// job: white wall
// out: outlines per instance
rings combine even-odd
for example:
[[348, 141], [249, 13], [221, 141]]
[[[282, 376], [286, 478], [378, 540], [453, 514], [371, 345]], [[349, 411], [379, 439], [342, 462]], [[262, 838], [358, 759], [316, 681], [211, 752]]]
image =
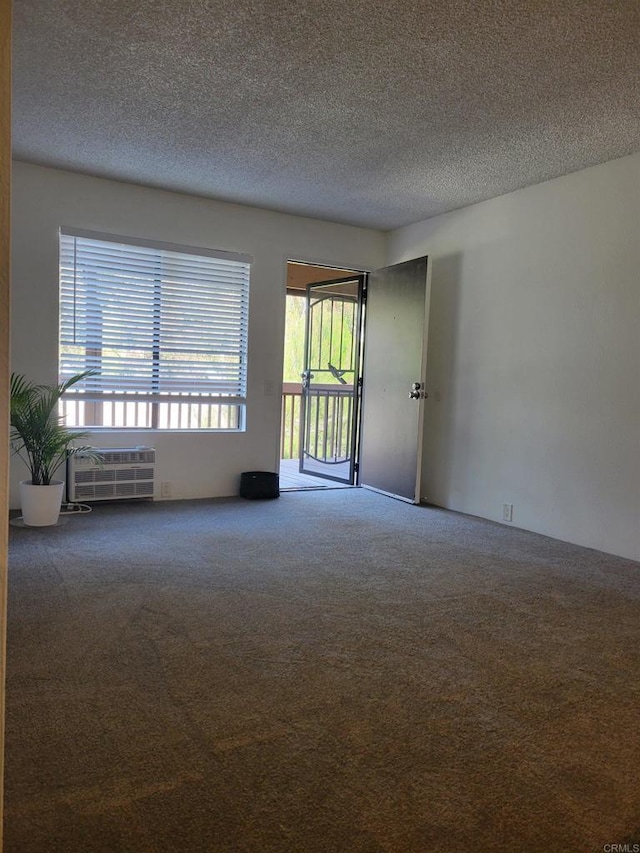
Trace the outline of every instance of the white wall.
[[427, 253], [433, 258], [426, 425], [425, 430], [424, 493], [427, 500], [443, 507], [501, 521], [503, 503], [514, 504], [513, 525], [640, 560], [640, 160], [636, 154], [398, 230], [389, 235], [389, 264]]
[[[640, 154], [593, 168], [392, 232], [388, 237], [388, 264], [427, 253], [433, 258], [424, 480], [424, 498], [437, 505], [501, 521], [503, 503], [514, 503], [514, 525], [640, 560]], [[248, 428], [246, 434], [101, 434], [93, 443], [109, 445], [154, 444], [158, 449], [158, 481], [171, 480], [176, 498], [236, 494], [240, 471], [254, 469], [275, 470], [280, 397], [264, 395], [265, 383], [281, 377], [285, 260], [293, 258], [366, 269], [384, 264], [385, 238], [381, 233], [15, 163], [13, 179], [12, 368], [40, 381], [55, 381], [57, 365], [57, 230], [64, 225], [249, 253], [254, 257], [251, 285]], [[10, 505], [18, 506], [16, 483], [25, 471], [14, 459]]]
[[[349, 268], [369, 269], [383, 264], [385, 239], [379, 232], [286, 215], [24, 164], [15, 162], [13, 174], [12, 307], [12, 369], [36, 381], [57, 382], [58, 288], [58, 230], [60, 226], [87, 228], [105, 232], [248, 253], [253, 256], [250, 297], [247, 431], [243, 434], [178, 433], [138, 433], [104, 432], [91, 438], [95, 446], [155, 445], [158, 459], [157, 480], [173, 482], [173, 498], [191, 498], [237, 494], [240, 473], [245, 470], [277, 470], [280, 397], [276, 390], [281, 379], [284, 326], [285, 271], [287, 259], [307, 260]], [[12, 467], [11, 506], [18, 507], [17, 481], [25, 476], [24, 466], [14, 458]], [[273, 382], [277, 393], [266, 396], [264, 386]]]

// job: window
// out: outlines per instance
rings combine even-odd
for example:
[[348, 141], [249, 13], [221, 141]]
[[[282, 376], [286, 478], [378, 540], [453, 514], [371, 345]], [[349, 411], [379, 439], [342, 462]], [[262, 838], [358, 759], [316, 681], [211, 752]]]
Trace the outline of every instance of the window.
[[183, 247], [64, 229], [60, 235], [60, 327], [59, 372], [61, 381], [91, 368], [97, 372], [71, 388], [63, 400], [62, 413], [68, 426], [162, 429], [243, 429], [246, 397], [248, 306], [250, 259], [243, 255]]

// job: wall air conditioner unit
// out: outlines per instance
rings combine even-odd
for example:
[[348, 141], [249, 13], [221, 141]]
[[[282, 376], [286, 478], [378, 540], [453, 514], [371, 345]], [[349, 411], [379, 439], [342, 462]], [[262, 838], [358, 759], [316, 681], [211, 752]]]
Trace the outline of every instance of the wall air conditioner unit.
[[139, 498], [152, 498], [154, 493], [155, 449], [148, 447], [137, 447], [133, 448], [92, 448], [92, 452], [100, 455], [102, 461], [100, 465], [86, 453], [81, 452], [69, 456], [67, 460], [67, 500], [71, 502], [109, 500]]

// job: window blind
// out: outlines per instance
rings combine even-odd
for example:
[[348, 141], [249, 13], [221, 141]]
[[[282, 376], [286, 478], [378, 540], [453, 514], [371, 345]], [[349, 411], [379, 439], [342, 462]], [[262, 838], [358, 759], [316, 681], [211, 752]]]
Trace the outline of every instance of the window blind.
[[71, 396], [79, 392], [85, 399], [115, 398], [160, 399], [197, 395], [200, 401], [228, 399], [239, 403], [246, 399], [248, 310], [250, 263], [246, 256], [203, 251], [123, 238], [105, 238], [100, 234], [60, 231], [60, 381], [91, 368], [98, 372], [74, 387]]

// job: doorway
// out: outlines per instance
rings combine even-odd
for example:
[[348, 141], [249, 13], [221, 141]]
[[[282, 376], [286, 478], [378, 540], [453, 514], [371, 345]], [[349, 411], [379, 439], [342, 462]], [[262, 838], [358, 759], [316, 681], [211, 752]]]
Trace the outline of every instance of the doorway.
[[287, 265], [287, 283], [280, 450], [280, 489], [285, 490], [350, 487], [357, 483], [357, 445], [359, 433], [359, 413], [361, 360], [362, 296], [365, 275], [356, 271], [290, 261]]
[[[420, 503], [426, 386], [427, 348], [430, 293], [430, 261], [426, 255], [366, 273], [293, 262], [288, 262], [287, 325], [282, 406], [280, 488], [293, 489], [363, 486], [412, 503]], [[286, 479], [289, 472], [296, 482]]]

